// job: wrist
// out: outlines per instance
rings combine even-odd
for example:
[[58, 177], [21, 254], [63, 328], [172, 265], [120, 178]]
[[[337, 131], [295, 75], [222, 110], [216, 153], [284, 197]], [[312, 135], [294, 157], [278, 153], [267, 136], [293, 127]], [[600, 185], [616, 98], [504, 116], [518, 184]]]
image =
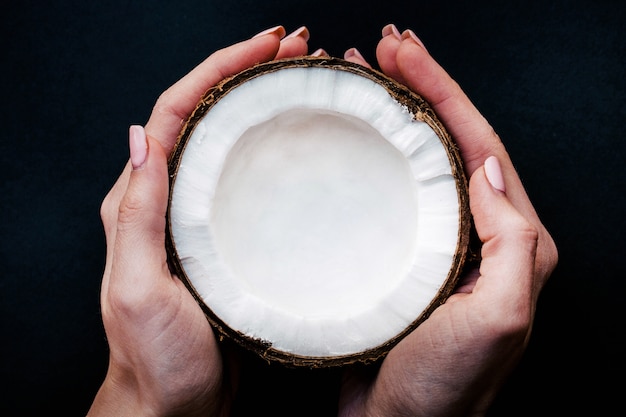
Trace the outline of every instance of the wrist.
[[134, 373], [126, 372], [114, 373], [109, 369], [104, 381], [100, 387], [88, 412], [87, 417], [113, 416], [166, 417], [180, 416], [191, 417], [199, 417], [222, 416], [226, 412], [227, 408], [222, 409], [222, 403], [208, 401], [209, 393], [202, 401], [188, 397], [184, 395], [155, 389], [154, 384], [140, 382]]
[[117, 415], [122, 416], [158, 416], [155, 412], [144, 408], [141, 403], [140, 398], [141, 397], [137, 388], [137, 384], [122, 383], [111, 375], [107, 374], [95, 397], [86, 417], [93, 417]]

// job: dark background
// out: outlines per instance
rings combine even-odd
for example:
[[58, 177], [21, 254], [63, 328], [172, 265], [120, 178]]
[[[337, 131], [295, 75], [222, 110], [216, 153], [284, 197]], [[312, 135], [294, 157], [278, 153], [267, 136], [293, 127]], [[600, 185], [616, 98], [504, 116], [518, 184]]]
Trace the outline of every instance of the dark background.
[[[372, 62], [382, 26], [388, 23], [415, 30], [435, 58], [449, 71], [500, 134], [540, 215], [560, 249], [560, 263], [540, 298], [533, 336], [524, 359], [494, 403], [489, 416], [605, 415], [623, 406], [626, 349], [624, 342], [625, 223], [624, 124], [626, 120], [626, 1], [404, 1], [388, 2], [326, 1], [117, 1], [102, 2], [80, 1], [4, 1], [1, 9], [0, 216], [0, 379], [5, 387], [0, 395], [0, 415], [33, 416], [55, 412], [68, 416], [84, 416], [107, 369], [107, 348], [99, 312], [99, 288], [105, 254], [104, 240], [98, 206], [127, 160], [127, 126], [145, 122], [158, 95], [215, 50], [282, 23], [289, 33], [304, 24], [311, 30], [310, 51], [322, 47], [336, 57], [354, 45]], [[333, 415], [331, 388], [319, 373], [293, 372], [271, 366], [263, 380], [258, 376], [266, 365], [251, 361], [251, 372], [244, 375], [244, 407], [274, 413], [291, 397], [304, 408], [288, 409], [287, 415]]]

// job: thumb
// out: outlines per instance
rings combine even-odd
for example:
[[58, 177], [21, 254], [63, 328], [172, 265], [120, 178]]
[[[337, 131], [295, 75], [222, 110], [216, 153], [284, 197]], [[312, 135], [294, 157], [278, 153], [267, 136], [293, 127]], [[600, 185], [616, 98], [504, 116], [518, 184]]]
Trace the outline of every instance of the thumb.
[[167, 268], [165, 249], [165, 229], [168, 189], [167, 157], [159, 142], [146, 136], [145, 130], [140, 126], [131, 126], [129, 130], [129, 144], [132, 169], [126, 191], [120, 203], [118, 216], [111, 285], [117, 284], [125, 288], [148, 288], [154, 284], [155, 274], [162, 274]]
[[518, 313], [529, 305], [529, 297], [533, 297], [533, 276], [538, 234], [536, 229], [512, 204], [506, 194], [506, 184], [498, 158], [491, 156], [485, 160], [483, 167], [476, 170], [470, 180], [470, 206], [478, 235], [483, 244], [481, 252], [480, 278], [474, 290], [476, 295], [481, 294], [487, 298], [486, 307], [494, 307], [494, 303], [503, 303], [498, 306], [507, 309], [514, 309]]

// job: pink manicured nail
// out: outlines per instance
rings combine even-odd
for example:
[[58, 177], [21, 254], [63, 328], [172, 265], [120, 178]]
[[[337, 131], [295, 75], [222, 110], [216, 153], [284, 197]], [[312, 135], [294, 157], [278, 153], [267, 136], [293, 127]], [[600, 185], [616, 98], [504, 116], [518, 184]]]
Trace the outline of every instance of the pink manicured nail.
[[423, 43], [412, 30], [408, 29], [403, 32], [401, 36], [403, 40], [407, 39], [411, 39], [412, 40], [420, 46], [425, 49], [426, 49], [424, 44]]
[[133, 169], [138, 169], [142, 167], [146, 159], [148, 151], [148, 147], [146, 135], [144, 128], [139, 125], [132, 125], [129, 129], [129, 138], [130, 158]]
[[304, 39], [306, 41], [308, 41], [310, 37], [310, 34], [308, 30], [304, 25], [293, 32], [286, 36], [283, 40], [289, 39], [291, 38], [300, 37]]
[[506, 190], [504, 179], [502, 171], [501, 166], [498, 160], [495, 156], [490, 156], [485, 160], [484, 165], [485, 174], [487, 179], [492, 186], [494, 188], [504, 193]]
[[324, 49], [320, 48], [318, 49], [312, 53], [311, 52], [311, 56], [316, 57], [328, 57], [329, 55]]
[[344, 54], [344, 58], [346, 59], [353, 58], [353, 57], [363, 61], [365, 61], [365, 59], [359, 51], [355, 48], [349, 48]]
[[263, 31], [253, 36], [252, 38], [255, 38], [271, 34], [276, 34], [282, 40], [285, 36], [286, 32], [283, 26], [279, 25]]
[[398, 40], [402, 40], [402, 35], [394, 24], [387, 24], [382, 30], [382, 37], [386, 37], [387, 36], [392, 35], [398, 39]]

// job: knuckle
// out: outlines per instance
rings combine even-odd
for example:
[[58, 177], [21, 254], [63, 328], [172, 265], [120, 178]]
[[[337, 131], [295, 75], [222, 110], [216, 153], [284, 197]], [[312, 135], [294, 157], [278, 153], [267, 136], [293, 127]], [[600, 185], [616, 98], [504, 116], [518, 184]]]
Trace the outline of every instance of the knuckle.
[[534, 250], [536, 250], [538, 244], [539, 236], [538, 230], [528, 221], [525, 220], [519, 223], [522, 223], [519, 225], [518, 232], [522, 240], [526, 242]]
[[480, 315], [483, 327], [488, 329], [489, 334], [493, 336], [495, 340], [506, 341], [513, 344], [519, 344], [525, 341], [532, 325], [532, 314], [528, 303], [517, 302], [509, 303], [502, 305], [483, 309]]
[[538, 252], [537, 255], [537, 268], [545, 282], [552, 273], [558, 264], [559, 256], [558, 250], [554, 240], [544, 227], [540, 232]]
[[[107, 294], [107, 306], [109, 312], [116, 317], [139, 322], [143, 322], [156, 314], [166, 303], [167, 298], [166, 296], [167, 292], [161, 291], [162, 288], [157, 284], [158, 281], [154, 271], [150, 269], [126, 268], [122, 277], [118, 271], [117, 274], [111, 281], [112, 283]], [[155, 285], [141, 285], [131, 284], [139, 282], [150, 282]]]
[[522, 215], [519, 214], [515, 216], [511, 216], [510, 222], [511, 235], [515, 234], [514, 235], [514, 239], [524, 242], [532, 247], [536, 247], [538, 243], [539, 237], [539, 230], [535, 225]]
[[109, 310], [112, 313], [117, 317], [129, 318], [133, 318], [137, 316], [149, 306], [150, 306], [149, 297], [145, 292], [136, 287], [122, 289], [114, 286], [109, 292], [107, 302]]
[[102, 202], [100, 208], [100, 217], [103, 225], [107, 228], [113, 225], [117, 221], [116, 214], [118, 210], [118, 203], [115, 197], [111, 191], [105, 197]]
[[142, 204], [140, 200], [131, 194], [127, 194], [123, 199], [117, 211], [117, 219], [118, 229], [124, 230], [129, 228], [138, 223], [143, 216]]
[[168, 107], [167, 103], [169, 102], [169, 95], [168, 90], [166, 90], [160, 94], [155, 103], [153, 107], [153, 113], [160, 114], [168, 113], [167, 112]]
[[173, 115], [182, 119], [184, 115], [180, 114], [180, 113], [174, 103], [177, 103], [176, 97], [173, 95], [175, 94], [171, 88], [161, 93], [157, 99], [153, 108], [152, 113], [156, 115]]

